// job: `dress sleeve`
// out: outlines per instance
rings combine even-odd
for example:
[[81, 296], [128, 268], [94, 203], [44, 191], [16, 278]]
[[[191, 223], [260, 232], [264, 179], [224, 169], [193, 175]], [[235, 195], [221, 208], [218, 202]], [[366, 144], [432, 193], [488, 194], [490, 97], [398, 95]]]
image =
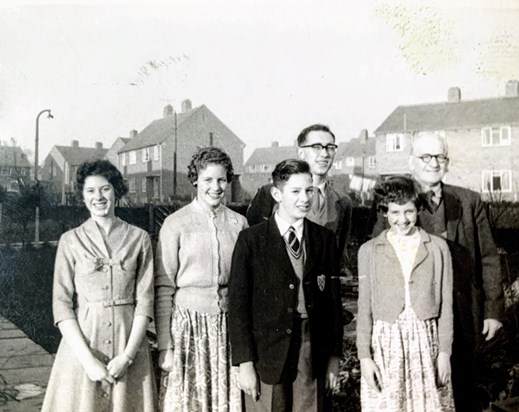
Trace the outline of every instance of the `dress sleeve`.
[[359, 281], [357, 327], [357, 347], [359, 359], [371, 357], [371, 340], [373, 324], [371, 296], [371, 275], [370, 271], [373, 266], [371, 260], [375, 257], [370, 255], [371, 247], [370, 243], [365, 243], [360, 249], [358, 255], [358, 277]]
[[135, 294], [136, 298], [136, 302], [135, 315], [139, 315], [146, 316], [153, 320], [154, 285], [153, 272], [153, 253], [149, 236], [146, 232], [143, 236], [142, 246], [139, 256], [139, 262], [136, 275], [136, 290]]
[[167, 219], [161, 229], [160, 232], [156, 250], [155, 263], [155, 321], [157, 334], [158, 350], [172, 349], [171, 328], [171, 318], [173, 302], [173, 297], [176, 287], [175, 283], [179, 265], [179, 259], [178, 254], [180, 247], [180, 235], [175, 227], [176, 223], [170, 219]]
[[70, 241], [65, 233], [59, 240], [55, 261], [53, 285], [53, 313], [55, 325], [64, 320], [71, 319], [76, 319], [73, 304], [73, 299], [75, 292], [74, 279], [76, 263], [72, 253]]

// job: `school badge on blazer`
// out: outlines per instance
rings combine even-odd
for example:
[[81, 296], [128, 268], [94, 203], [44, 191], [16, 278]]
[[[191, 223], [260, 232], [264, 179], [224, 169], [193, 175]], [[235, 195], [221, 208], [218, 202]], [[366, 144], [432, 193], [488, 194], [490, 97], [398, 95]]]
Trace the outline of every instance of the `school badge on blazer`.
[[322, 274], [317, 277], [317, 283], [318, 287], [321, 292], [324, 291], [325, 286], [326, 282], [326, 278], [324, 274]]

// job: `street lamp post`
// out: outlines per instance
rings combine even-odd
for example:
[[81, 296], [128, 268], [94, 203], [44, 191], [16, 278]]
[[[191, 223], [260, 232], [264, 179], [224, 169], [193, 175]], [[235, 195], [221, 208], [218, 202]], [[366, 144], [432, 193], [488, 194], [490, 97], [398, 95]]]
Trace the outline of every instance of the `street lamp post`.
[[[36, 184], [36, 188], [39, 192], [38, 164], [39, 160], [38, 158], [39, 152], [39, 121], [41, 114], [48, 113], [47, 118], [52, 119], [53, 117], [50, 109], [45, 109], [38, 113], [36, 120], [35, 146], [34, 169], [34, 177]], [[35, 211], [35, 237], [34, 244], [35, 248], [39, 248], [40, 244], [40, 213], [39, 206], [37, 203]]]

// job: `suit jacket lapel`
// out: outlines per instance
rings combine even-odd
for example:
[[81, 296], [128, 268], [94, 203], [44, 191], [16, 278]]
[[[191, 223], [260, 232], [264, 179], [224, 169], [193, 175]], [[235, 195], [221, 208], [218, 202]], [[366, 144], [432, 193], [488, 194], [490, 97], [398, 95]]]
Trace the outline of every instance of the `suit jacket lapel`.
[[308, 221], [305, 217], [304, 222], [304, 229], [303, 234], [305, 241], [304, 241], [306, 257], [305, 261], [304, 272], [303, 278], [306, 278], [312, 272], [317, 261], [316, 257], [317, 253], [316, 248], [318, 244], [319, 239], [315, 237], [318, 235], [314, 232], [312, 227], [308, 223]]
[[445, 210], [445, 214], [447, 230], [447, 239], [452, 241], [456, 241], [457, 235], [457, 229], [461, 218], [461, 214], [462, 210], [461, 205], [459, 198], [456, 194], [452, 187], [448, 185], [442, 184], [442, 193], [444, 204]]
[[286, 244], [279, 231], [273, 214], [269, 219], [267, 229], [267, 243], [270, 254], [265, 257], [265, 264], [272, 267], [277, 267], [282, 272], [286, 273], [292, 277], [296, 276], [286, 249]]

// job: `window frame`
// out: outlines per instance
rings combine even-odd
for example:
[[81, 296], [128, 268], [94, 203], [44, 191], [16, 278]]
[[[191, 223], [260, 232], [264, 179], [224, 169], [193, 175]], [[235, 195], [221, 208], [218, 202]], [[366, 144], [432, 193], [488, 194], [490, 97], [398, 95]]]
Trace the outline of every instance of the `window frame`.
[[386, 151], [389, 152], [400, 152], [404, 150], [404, 141], [405, 143], [404, 134], [402, 133], [390, 133], [386, 134]]
[[[481, 179], [481, 185], [483, 193], [494, 193], [498, 192], [505, 193], [512, 193], [512, 170], [482, 170]], [[494, 189], [494, 178], [496, 178], [499, 176], [501, 189]], [[486, 182], [490, 182], [490, 191], [487, 187]], [[503, 188], [505, 181], [507, 184], [507, 188]], [[506, 176], [506, 178], [503, 177]]]
[[[511, 126], [504, 126], [497, 126], [493, 127], [489, 126], [482, 127], [481, 132], [481, 147], [488, 147], [511, 146], [512, 137], [511, 134]], [[506, 135], [506, 139], [502, 136]]]

